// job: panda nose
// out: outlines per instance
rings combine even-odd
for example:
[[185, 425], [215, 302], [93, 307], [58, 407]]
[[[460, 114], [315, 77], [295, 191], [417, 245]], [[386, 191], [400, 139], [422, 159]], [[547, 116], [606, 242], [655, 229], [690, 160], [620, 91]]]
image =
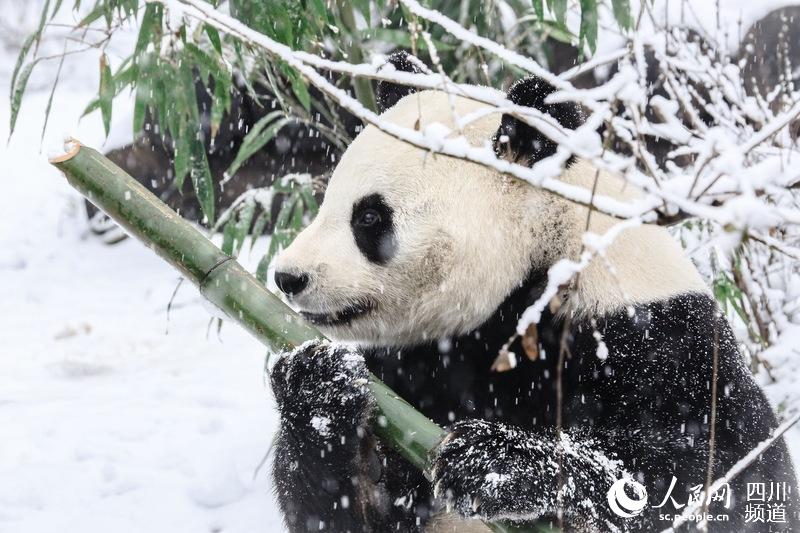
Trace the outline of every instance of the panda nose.
[[280, 272], [276, 271], [274, 277], [275, 283], [281, 291], [290, 296], [300, 294], [306, 287], [310, 278], [306, 273], [296, 274], [285, 272]]

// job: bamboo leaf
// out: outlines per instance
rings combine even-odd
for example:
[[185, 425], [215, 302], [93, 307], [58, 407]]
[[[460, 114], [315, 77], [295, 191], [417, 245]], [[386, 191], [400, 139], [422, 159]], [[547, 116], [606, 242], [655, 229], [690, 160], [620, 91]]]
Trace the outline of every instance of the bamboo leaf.
[[172, 85], [172, 95], [179, 103], [179, 111], [187, 116], [192, 122], [193, 131], [200, 131], [200, 120], [196, 97], [196, 81], [192, 62], [184, 60], [180, 62], [178, 69], [178, 82]]
[[280, 251], [288, 247], [300, 232], [302, 228], [303, 205], [299, 194], [293, 193], [283, 205], [277, 221], [268, 252], [261, 260], [257, 268], [257, 279], [259, 275], [263, 276], [262, 282], [266, 281], [267, 272], [269, 266]]
[[112, 101], [115, 94], [114, 83], [113, 78], [106, 54], [101, 54], [100, 59], [100, 80], [98, 100], [101, 111], [106, 137], [110, 130], [110, 124], [112, 113]]
[[324, 23], [329, 24], [333, 24], [334, 22], [331, 12], [325, 5], [322, 0], [310, 0], [309, 5], [313, 11], [314, 14]]
[[[137, 138], [143, 127], [148, 106], [151, 101], [154, 90], [154, 82], [152, 74], [155, 69], [153, 68], [152, 55], [145, 55], [137, 60], [136, 65], [137, 69], [136, 88], [134, 103], [133, 124], [133, 138]], [[162, 128], [166, 128], [168, 124], [159, 117], [159, 122]]]
[[37, 47], [42, 34], [45, 25], [48, 19], [48, 15], [50, 3], [50, 0], [46, 0], [42, 10], [39, 23], [36, 32], [37, 38], [36, 36], [37, 43]]
[[562, 25], [566, 25], [567, 0], [547, 0], [547, 4], [549, 9], [555, 16], [557, 22]]
[[721, 272], [719, 276], [713, 281], [713, 290], [716, 298], [727, 313], [729, 307], [733, 308], [734, 312], [742, 319], [745, 324], [748, 324], [750, 320], [744, 308], [744, 296], [741, 289], [737, 286], [733, 278], [727, 272]]
[[198, 201], [209, 225], [214, 223], [215, 218], [214, 186], [207, 158], [204, 144], [198, 132], [192, 135], [190, 146], [190, 175]]
[[225, 225], [223, 236], [223, 243], [222, 248], [225, 253], [234, 257], [239, 255], [251, 225], [256, 209], [256, 203], [253, 197], [249, 198], [238, 208], [237, 217], [231, 217]]
[[284, 233], [285, 234], [290, 227], [291, 219], [294, 210], [300, 199], [299, 195], [295, 191], [285, 197], [275, 224], [274, 234]]
[[305, 109], [306, 111], [310, 111], [311, 99], [306, 82], [301, 76], [295, 74], [291, 80], [291, 84], [292, 90], [298, 100]]
[[214, 81], [214, 93], [215, 97], [212, 103], [210, 122], [211, 138], [215, 137], [224, 114], [230, 107], [231, 98], [230, 94], [231, 88], [231, 75], [226, 64], [220, 58], [207, 53], [192, 43], [187, 43], [185, 47], [190, 56], [195, 67], [199, 69], [204, 77], [210, 74]]
[[59, 10], [60, 10], [62, 3], [63, 0], [57, 0], [57, 1], [53, 9], [50, 17], [50, 21], [52, 21], [55, 17]]
[[630, 3], [629, 0], [612, 0], [612, 5], [614, 17], [621, 28], [627, 30], [632, 29], [632, 23]]
[[268, 270], [270, 264], [279, 251], [287, 246], [292, 240], [288, 231], [289, 227], [290, 218], [298, 201], [298, 195], [291, 194], [286, 196], [277, 217], [269, 247], [267, 252], [260, 260], [256, 270], [256, 276], [262, 283], [266, 283]]
[[211, 117], [211, 134], [212, 140], [216, 135], [225, 113], [230, 109], [231, 101], [230, 79], [214, 79], [214, 101], [212, 102]]
[[193, 61], [195, 66], [211, 74], [216, 79], [230, 79], [230, 74], [227, 68], [222, 62], [217, 59], [212, 57], [193, 43], [186, 43], [186, 49], [189, 53]]
[[543, 0], [533, 0], [534, 11], [539, 21], [544, 21], [544, 11]]
[[260, 259], [256, 269], [255, 276], [262, 284], [266, 285], [268, 276], [268, 270], [273, 254], [271, 250], [273, 246], [276, 242], [276, 237], [274, 234], [270, 242], [270, 251], [266, 254]]
[[95, 6], [78, 24], [77, 27], [85, 27], [91, 24], [100, 18], [106, 15], [106, 7], [105, 2], [99, 1]]
[[[133, 84], [136, 81], [139, 70], [137, 65], [127, 65], [129, 57], [120, 67], [113, 77], [114, 80], [115, 96], [119, 95], [122, 89]], [[99, 100], [96, 96], [89, 103], [82, 113], [81, 118], [100, 108], [99, 107]]]
[[134, 58], [138, 58], [146, 50], [149, 43], [154, 43], [159, 41], [162, 27], [163, 8], [160, 4], [154, 3], [147, 3], [144, 14], [142, 18], [140, 29], [134, 51]]
[[218, 31], [213, 27], [207, 24], [204, 25], [204, 30], [217, 53], [222, 55], [222, 46], [220, 37]]
[[234, 160], [226, 171], [226, 174], [232, 176], [236, 173], [243, 163], [253, 155], [271, 140], [281, 128], [289, 122], [288, 118], [275, 121], [279, 116], [283, 115], [283, 111], [274, 111], [260, 119], [246, 135], [240, 147]]
[[264, 231], [268, 222], [270, 221], [271, 217], [271, 212], [268, 210], [264, 210], [256, 219], [253, 229], [251, 233], [251, 238], [250, 251], [252, 251], [258, 239], [260, 238]]
[[596, 0], [580, 0], [581, 10], [581, 17], [579, 39], [581, 50], [585, 40], [592, 54], [596, 49], [598, 22], [597, 4]]
[[34, 60], [23, 68], [18, 78], [17, 83], [13, 90], [11, 100], [11, 107], [10, 124], [9, 139], [14, 131], [16, 121], [21, 104], [22, 97], [29, 79], [34, 67], [38, 62], [38, 60]]
[[223, 239], [221, 247], [222, 251], [227, 255], [232, 256], [234, 255], [233, 251], [235, 238], [236, 226], [235, 222], [232, 217], [225, 225], [223, 232]]
[[99, 108], [99, 101], [97, 97], [94, 97], [89, 103], [83, 111], [80, 117], [82, 118], [88, 115]]
[[[174, 157], [173, 164], [175, 171], [176, 186], [178, 190], [182, 190], [184, 180], [190, 169], [190, 155], [191, 147], [187, 133], [177, 117], [172, 121], [178, 124], [174, 126], [170, 125], [170, 132], [173, 138], [174, 146]], [[176, 113], [171, 114], [176, 116]]]
[[[159, 120], [165, 119], [174, 141], [175, 152], [174, 163], [177, 187], [182, 188], [185, 176], [189, 173], [198, 200], [209, 224], [213, 224], [213, 219], [210, 215], [213, 210], [213, 202], [208, 203], [208, 194], [213, 199], [213, 188], [207, 187], [205, 175], [208, 164], [206, 158], [196, 103], [194, 81], [190, 61], [183, 60], [175, 72], [172, 84], [162, 86], [164, 103], [158, 102]], [[163, 80], [159, 79], [156, 84], [157, 88]], [[156, 99], [162, 98], [157, 94]], [[166, 108], [169, 100], [169, 109]], [[206, 211], [210, 206], [212, 210]]]
[[168, 107], [167, 103], [168, 101], [168, 89], [164, 79], [159, 78], [154, 82], [152, 98], [154, 102], [153, 105], [155, 108], [158, 124], [168, 124], [168, 115], [171, 111]]
[[29, 36], [24, 42], [20, 50], [12, 76], [10, 85], [11, 91], [10, 96], [13, 103], [13, 95], [18, 75], [24, 63], [24, 61], [36, 37], [35, 33]]
[[290, 231], [288, 232], [292, 241], [299, 233], [303, 227], [303, 221], [304, 205], [302, 201], [298, 200], [294, 208], [290, 224]]
[[139, 71], [138, 65], [134, 64], [127, 65], [129, 57], [120, 67], [114, 75], [114, 81], [116, 92], [118, 95], [121, 89], [134, 83], [137, 79]]
[[310, 186], [308, 187], [303, 187], [299, 190], [304, 203], [306, 210], [311, 218], [315, 217], [317, 215], [319, 208], [316, 200], [314, 196], [313, 191]]
[[[353, 0], [352, 5], [361, 13], [365, 20], [368, 26], [370, 25], [371, 16], [370, 9], [371, 0]], [[345, 3], [346, 8], [352, 9], [352, 7]]]
[[544, 20], [540, 22], [541, 29], [544, 35], [551, 37], [561, 42], [569, 44], [574, 44], [579, 39], [564, 26], [560, 25], [558, 22], [550, 20]]
[[245, 202], [239, 213], [239, 217], [237, 222], [235, 225], [234, 236], [233, 255], [238, 256], [243, 246], [246, 237], [250, 228], [256, 209], [256, 203], [252, 198]]
[[144, 84], [140, 81], [137, 88], [134, 105], [133, 128], [133, 135], [136, 139], [143, 127], [147, 108], [147, 100], [145, 93], [150, 90], [149, 84]]

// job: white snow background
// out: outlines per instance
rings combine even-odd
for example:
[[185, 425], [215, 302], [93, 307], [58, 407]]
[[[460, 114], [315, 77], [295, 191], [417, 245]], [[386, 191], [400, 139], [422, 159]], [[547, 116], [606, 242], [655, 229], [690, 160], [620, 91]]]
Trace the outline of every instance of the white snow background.
[[[107, 149], [99, 113], [78, 119], [98, 88], [97, 52], [67, 58], [55, 96], [42, 151], [40, 143], [45, 107], [58, 61], [38, 65], [30, 81], [12, 140], [7, 146], [9, 115], [7, 90], [17, 51], [0, 49], [0, 168], [2, 172], [0, 191], [0, 533], [98, 532], [199, 532], [242, 533], [283, 531], [267, 465], [256, 473], [276, 431], [277, 415], [263, 373], [265, 348], [232, 323], [225, 324], [219, 338], [197, 291], [188, 282], [182, 284], [168, 317], [167, 307], [180, 275], [135, 239], [113, 246], [106, 246], [88, 232], [81, 198], [47, 161], [48, 151], [59, 150], [65, 131], [96, 148]], [[19, 22], [21, 35], [35, 28], [40, 7], [2, 1], [6, 23]], [[113, 143], [131, 138], [131, 102], [121, 97], [115, 104]], [[115, 69], [136, 33], [124, 35], [107, 51]], [[58, 53], [64, 43], [54, 39], [43, 44], [47, 52]], [[252, 254], [254, 262], [264, 251], [265, 241]]]
[[[47, 152], [59, 148], [65, 131], [92, 147], [107, 149], [131, 138], [131, 101], [123, 96], [115, 102], [112, 138], [106, 142], [98, 113], [79, 121], [80, 113], [97, 91], [97, 52], [66, 58], [44, 138], [41, 142], [44, 111], [58, 61], [40, 63], [30, 81], [13, 138], [7, 145], [9, 114], [7, 99], [0, 104], [0, 327], [0, 533], [99, 532], [270, 532], [283, 530], [272, 492], [269, 468], [258, 468], [269, 448], [276, 426], [276, 412], [263, 375], [265, 348], [231, 323], [224, 326], [220, 335], [208, 327], [210, 317], [197, 292], [187, 282], [181, 286], [168, 317], [167, 306], [180, 276], [139, 242], [129, 239], [115, 246], [104, 245], [87, 231], [81, 198], [47, 162]], [[40, 1], [2, 0], [4, 31], [11, 29], [24, 36], [37, 25]], [[5, 98], [17, 51], [0, 40], [0, 85]], [[107, 50], [114, 69], [132, 47], [135, 29], [119, 35]], [[783, 381], [766, 389], [774, 400], [782, 399], [798, 376], [783, 374]], [[746, 1], [721, 2], [733, 26]], [[800, 458], [800, 430], [794, 428], [788, 436], [796, 464]], [[64, 42], [53, 36], [41, 45], [50, 53], [59, 53]], [[245, 251], [242, 261], [252, 268], [267, 242], [263, 240], [250, 257]], [[743, 24], [767, 11], [751, 1]]]

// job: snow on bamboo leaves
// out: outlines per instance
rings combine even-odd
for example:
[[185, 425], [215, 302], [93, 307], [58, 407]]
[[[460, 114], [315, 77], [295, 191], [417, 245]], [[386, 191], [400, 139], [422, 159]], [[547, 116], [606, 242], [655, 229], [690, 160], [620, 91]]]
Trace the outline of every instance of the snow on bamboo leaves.
[[[49, 161], [63, 172], [72, 186], [125, 229], [173, 266], [201, 290], [202, 295], [226, 313], [231, 320], [237, 323], [275, 352], [286, 350], [322, 335], [274, 295], [234, 259], [225, 254], [197, 229], [179, 216], [148, 190], [100, 153], [72, 139], [65, 144], [65, 154], [54, 158]], [[371, 375], [370, 387], [376, 399], [377, 411], [375, 432], [418, 468], [427, 469], [430, 454], [444, 435], [443, 430], [399, 397], [378, 379]], [[500, 524], [489, 524], [494, 531], [516, 531], [513, 527]]]

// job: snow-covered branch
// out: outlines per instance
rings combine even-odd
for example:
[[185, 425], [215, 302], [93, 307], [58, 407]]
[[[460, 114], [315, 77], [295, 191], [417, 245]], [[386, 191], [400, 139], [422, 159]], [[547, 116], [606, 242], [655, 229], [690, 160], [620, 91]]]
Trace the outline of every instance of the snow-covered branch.
[[[185, 8], [185, 13], [247, 42], [258, 46], [281, 58], [298, 71], [312, 84], [358, 118], [403, 141], [429, 151], [485, 165], [528, 182], [572, 201], [618, 218], [630, 218], [636, 215], [637, 209], [634, 205], [597, 194], [592, 200], [591, 190], [568, 184], [558, 179], [564, 163], [571, 154], [561, 149], [557, 155], [542, 161], [532, 169], [497, 157], [490, 146], [474, 147], [462, 137], [450, 137], [451, 132], [445, 128], [429, 126], [422, 131], [418, 131], [381, 120], [377, 114], [365, 107], [345, 91], [335, 86], [314, 68], [298, 59], [291, 49], [249, 28], [237, 20], [218, 11], [208, 4], [197, 0], [163, 0], [164, 5], [179, 9]], [[591, 156], [592, 150], [574, 146], [574, 154]], [[596, 136], [590, 120], [582, 129], [586, 134]], [[544, 134], [559, 137], [553, 131], [542, 128]], [[437, 86], [441, 85], [441, 77], [435, 76]]]
[[[610, 52], [601, 54], [557, 76], [532, 59], [480, 35], [414, 0], [400, 0], [403, 6], [421, 20], [439, 27], [466, 44], [487, 52], [500, 61], [546, 80], [558, 89], [549, 101], [577, 101], [588, 113], [584, 126], [574, 131], [563, 128], [551, 116], [513, 103], [498, 89], [454, 82], [437, 67], [419, 75], [387, 68], [379, 55], [370, 63], [354, 64], [292, 49], [265, 36], [200, 0], [156, 0], [174, 12], [200, 21], [268, 53], [295, 69], [325, 96], [366, 123], [423, 150], [476, 163], [520, 179], [566, 199], [631, 224], [655, 223], [678, 226], [675, 231], [697, 251], [693, 257], [713, 281], [720, 271], [736, 270], [737, 285], [732, 292], [747, 303], [737, 307], [760, 317], [759, 333], [745, 326], [749, 354], [755, 358], [800, 319], [800, 311], [780, 295], [800, 280], [795, 263], [800, 254], [800, 214], [796, 196], [800, 173], [790, 161], [800, 155], [790, 129], [800, 116], [800, 98], [787, 99], [785, 105], [775, 106], [776, 94], [754, 95], [746, 92], [741, 66], [731, 61], [722, 46], [683, 29], [663, 25], [648, 8], [642, 12], [653, 31], [636, 31]], [[413, 130], [388, 122], [330, 81], [329, 73], [445, 91], [487, 104], [485, 110], [454, 120], [455, 129], [436, 124]], [[560, 146], [556, 154], [529, 167], [498, 158], [491, 146], [472, 146], [459, 132], [471, 121], [493, 113], [512, 115], [536, 128]], [[559, 180], [566, 161], [572, 154], [589, 161], [597, 168], [621, 176], [642, 196], [626, 203]], [[572, 81], [590, 71], [601, 81], [590, 88], [577, 88]], [[591, 254], [572, 265], [563, 265], [564, 282], [577, 273]], [[435, 45], [427, 32], [421, 32], [436, 64]], [[545, 297], [529, 311], [529, 318], [541, 310]], [[611, 73], [603, 80], [597, 68], [607, 66]], [[554, 281], [548, 295], [560, 286]], [[680, 223], [691, 220], [691, 229]]]

